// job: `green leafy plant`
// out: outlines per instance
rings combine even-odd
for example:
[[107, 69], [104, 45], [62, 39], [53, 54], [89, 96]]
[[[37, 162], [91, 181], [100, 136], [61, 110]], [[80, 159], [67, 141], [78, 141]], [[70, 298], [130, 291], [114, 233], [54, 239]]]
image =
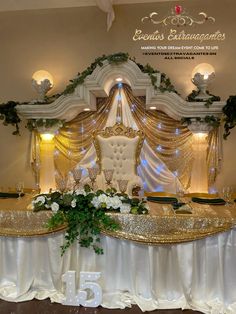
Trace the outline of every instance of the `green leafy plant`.
[[15, 131], [11, 134], [15, 135], [19, 135], [19, 124], [21, 121], [17, 113], [17, 111], [15, 107], [20, 103], [13, 101], [9, 101], [5, 104], [1, 104], [0, 107], [0, 119], [3, 120], [3, 124], [7, 126], [8, 124], [15, 126]]
[[210, 116], [208, 115], [203, 118], [199, 117], [185, 117], [181, 119], [181, 123], [184, 125], [189, 125], [191, 124], [193, 119], [196, 121], [204, 123], [206, 123], [210, 126], [214, 128], [216, 128], [220, 126], [220, 118], [216, 117], [212, 115]]
[[62, 94], [66, 95], [74, 92], [75, 88], [79, 85], [84, 83], [85, 78], [93, 72], [97, 66], [102, 66], [106, 60], [110, 64], [119, 64], [125, 62], [129, 60], [135, 62], [142, 72], [148, 74], [151, 80], [151, 82], [155, 89], [159, 89], [162, 92], [168, 91], [169, 92], [173, 92], [177, 93], [169, 78], [163, 73], [161, 73], [161, 84], [158, 88], [157, 83], [157, 78], [156, 73], [160, 73], [159, 71], [152, 68], [149, 64], [145, 65], [136, 62], [135, 58], [131, 58], [128, 53], [124, 53], [120, 52], [121, 53], [117, 53], [110, 55], [104, 55], [98, 58], [85, 70], [81, 73], [78, 73], [77, 77], [71, 80], [69, 86], [68, 84], [66, 88]]
[[193, 90], [187, 97], [186, 100], [190, 102], [201, 102], [205, 101], [205, 106], [208, 108], [212, 105], [214, 101], [220, 101], [220, 97], [209, 93], [209, 91], [206, 91], [206, 92], [210, 97], [206, 100], [204, 100], [196, 98], [199, 95], [200, 91], [201, 90], [195, 91], [197, 90]]
[[[109, 64], [119, 64], [131, 60], [138, 66], [143, 73], [147, 73], [150, 78], [151, 82], [153, 86], [156, 90], [158, 89], [162, 92], [168, 91], [177, 93], [169, 78], [163, 73], [161, 73], [161, 82], [159, 87], [157, 84], [157, 78], [156, 74], [161, 72], [151, 67], [149, 64], [143, 66], [139, 63], [136, 62], [135, 58], [131, 58], [128, 53], [119, 52], [114, 54], [106, 55], [96, 58], [94, 62], [92, 62], [90, 66], [81, 73], [78, 73], [76, 77], [70, 80], [70, 83], [66, 87], [64, 91], [51, 96], [46, 96], [44, 101], [38, 101], [22, 102], [22, 103], [11, 101], [5, 104], [0, 104], [0, 118], [4, 121], [4, 125], [10, 124], [15, 125], [16, 131], [12, 134], [19, 134], [19, 127], [20, 119], [15, 108], [16, 105], [29, 104], [46, 104], [54, 102], [58, 98], [62, 95], [67, 95], [73, 93], [77, 86], [83, 84], [87, 76], [92, 74], [96, 67], [98, 66], [102, 67], [106, 60]], [[42, 124], [42, 120], [46, 119], [38, 119], [36, 120], [29, 120], [26, 127], [30, 130], [35, 129], [34, 125], [38, 124]], [[56, 119], [47, 119], [46, 123], [50, 123]]]
[[26, 127], [31, 131], [32, 131], [38, 128], [43, 127], [47, 129], [47, 128], [49, 129], [53, 127], [57, 127], [59, 128], [63, 127], [64, 123], [64, 120], [56, 119], [28, 119]]
[[52, 210], [53, 214], [46, 224], [49, 229], [54, 229], [66, 223], [67, 227], [65, 238], [65, 244], [61, 247], [62, 256], [68, 247], [78, 240], [80, 245], [83, 247], [90, 247], [94, 249], [95, 253], [99, 254], [103, 254], [103, 249], [99, 244], [100, 240], [99, 236], [102, 230], [116, 231], [120, 226], [106, 213], [115, 211], [116, 212], [138, 214], [146, 214], [148, 211], [145, 206], [145, 202], [138, 199], [132, 199], [125, 195], [117, 193], [114, 189], [108, 190], [105, 192], [101, 190], [93, 192], [88, 185], [85, 188], [81, 190], [70, 191], [63, 193], [57, 191], [49, 194], [42, 194], [37, 196], [32, 202], [34, 211], [45, 210]]
[[222, 111], [224, 115], [224, 131], [223, 138], [226, 139], [230, 134], [230, 130], [234, 128], [236, 125], [236, 95], [232, 96], [230, 96], [227, 100], [226, 104], [222, 109]]
[[75, 88], [79, 85], [83, 84], [85, 79], [88, 75], [91, 75], [97, 66], [103, 66], [104, 61], [108, 60], [109, 64], [117, 64], [122, 63], [128, 60], [130, 58], [129, 57], [128, 53], [120, 53], [122, 52], [114, 54], [108, 56], [104, 55], [95, 59], [95, 61], [86, 69], [81, 73], [78, 73], [76, 78], [70, 80], [70, 84], [66, 86], [66, 87], [62, 94], [66, 95], [74, 92]]

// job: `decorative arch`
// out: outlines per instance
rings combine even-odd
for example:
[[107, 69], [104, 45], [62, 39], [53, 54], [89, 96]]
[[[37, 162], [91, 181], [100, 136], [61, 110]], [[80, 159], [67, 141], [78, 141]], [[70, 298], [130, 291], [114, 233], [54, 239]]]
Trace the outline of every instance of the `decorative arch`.
[[162, 111], [174, 119], [179, 120], [183, 117], [204, 117], [208, 115], [220, 116], [222, 112], [222, 108], [225, 102], [216, 102], [208, 109], [203, 102], [189, 102], [184, 100], [177, 94], [173, 92], [166, 92], [162, 93], [159, 89], [161, 80], [161, 73], [153, 73], [156, 77], [156, 84], [157, 89], [155, 89], [148, 74], [142, 72], [137, 64], [133, 61], [129, 59], [119, 64], [112, 64], [105, 60], [102, 66], [97, 66], [93, 72], [86, 77], [83, 84], [77, 86], [72, 94], [61, 96], [53, 102], [49, 104], [36, 104], [18, 105], [17, 110], [19, 114], [27, 119], [62, 119], [69, 121], [74, 118], [86, 108], [88, 108], [92, 111], [96, 111], [96, 97], [107, 97], [113, 85], [118, 84], [115, 80], [118, 76], [122, 77], [124, 82], [130, 86], [135, 96], [146, 96], [146, 109], [155, 106], [157, 110]]

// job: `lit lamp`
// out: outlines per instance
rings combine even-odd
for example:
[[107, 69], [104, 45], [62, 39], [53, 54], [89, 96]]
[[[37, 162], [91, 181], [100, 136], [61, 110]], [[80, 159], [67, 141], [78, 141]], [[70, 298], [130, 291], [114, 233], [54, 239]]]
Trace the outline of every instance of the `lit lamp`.
[[206, 100], [212, 96], [207, 93], [207, 88], [210, 83], [214, 80], [215, 76], [214, 68], [210, 64], [204, 63], [202, 63], [197, 66], [194, 69], [192, 73], [192, 82], [198, 89], [198, 94], [195, 98], [197, 99]]
[[53, 86], [53, 79], [52, 75], [48, 72], [43, 70], [38, 70], [40, 71], [35, 72], [32, 77], [32, 85], [36, 91], [38, 95], [38, 100], [42, 102], [45, 100], [45, 97], [47, 93]]
[[41, 133], [40, 135], [41, 139], [45, 142], [51, 142], [52, 141], [54, 137], [54, 133]]

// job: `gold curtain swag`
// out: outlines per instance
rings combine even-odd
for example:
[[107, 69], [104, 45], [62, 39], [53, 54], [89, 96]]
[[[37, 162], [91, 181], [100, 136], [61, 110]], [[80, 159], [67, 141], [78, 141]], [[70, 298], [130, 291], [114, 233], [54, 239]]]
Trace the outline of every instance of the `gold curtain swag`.
[[74, 166], [80, 162], [90, 148], [93, 142], [93, 132], [96, 130], [101, 130], [105, 127], [107, 120], [117, 89], [113, 88], [110, 93], [109, 97], [105, 98], [97, 98], [97, 112], [83, 112], [79, 114], [76, 118], [69, 122], [61, 129], [59, 133], [55, 138], [55, 152], [54, 154], [55, 170], [64, 175], [68, 173]]
[[155, 110], [149, 111], [145, 110], [145, 97], [134, 97], [129, 86], [125, 85], [124, 88], [124, 92], [138, 128], [142, 130], [145, 134], [145, 138], [155, 154], [168, 168], [172, 172], [176, 174], [185, 188], [188, 188], [190, 184], [193, 157], [191, 148], [192, 144], [192, 133], [184, 126], [180, 122], [173, 119], [163, 112]]
[[[147, 111], [145, 108], [145, 97], [135, 97], [132, 92], [131, 88], [127, 85], [123, 83], [123, 90], [125, 95], [133, 117], [139, 129], [144, 132], [146, 140], [151, 147], [158, 158], [167, 166], [169, 170], [177, 175], [183, 186], [187, 189], [190, 185], [193, 160], [192, 146], [193, 140], [192, 134], [187, 127], [182, 125], [180, 121], [177, 121], [162, 112], [157, 110]], [[65, 175], [77, 164], [81, 161], [90, 148], [93, 142], [93, 132], [96, 130], [101, 130], [105, 127], [109, 113], [116, 95], [119, 90], [117, 85], [111, 89], [110, 94], [107, 98], [97, 98], [97, 112], [82, 112], [74, 119], [66, 124], [55, 138], [55, 150], [54, 154], [55, 170]], [[220, 166], [219, 145], [219, 139], [218, 130], [213, 130], [209, 135], [207, 139], [209, 145], [207, 153], [208, 175], [208, 180], [209, 186], [214, 184]]]

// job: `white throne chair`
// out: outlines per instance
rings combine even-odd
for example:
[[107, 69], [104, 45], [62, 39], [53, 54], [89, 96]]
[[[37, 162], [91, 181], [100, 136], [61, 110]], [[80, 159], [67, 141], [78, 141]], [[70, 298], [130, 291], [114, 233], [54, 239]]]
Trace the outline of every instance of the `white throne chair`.
[[106, 181], [103, 172], [104, 169], [114, 169], [112, 184], [118, 191], [118, 187], [117, 180], [121, 179], [128, 180], [127, 193], [133, 196], [135, 192], [143, 186], [141, 178], [137, 174], [137, 167], [140, 162], [140, 154], [144, 139], [144, 135], [142, 131], [137, 131], [129, 127], [124, 126], [122, 123], [116, 123], [114, 126], [105, 128], [104, 130], [94, 132], [94, 144], [97, 155], [97, 161], [100, 173], [97, 177], [97, 184], [99, 189], [107, 189]]

